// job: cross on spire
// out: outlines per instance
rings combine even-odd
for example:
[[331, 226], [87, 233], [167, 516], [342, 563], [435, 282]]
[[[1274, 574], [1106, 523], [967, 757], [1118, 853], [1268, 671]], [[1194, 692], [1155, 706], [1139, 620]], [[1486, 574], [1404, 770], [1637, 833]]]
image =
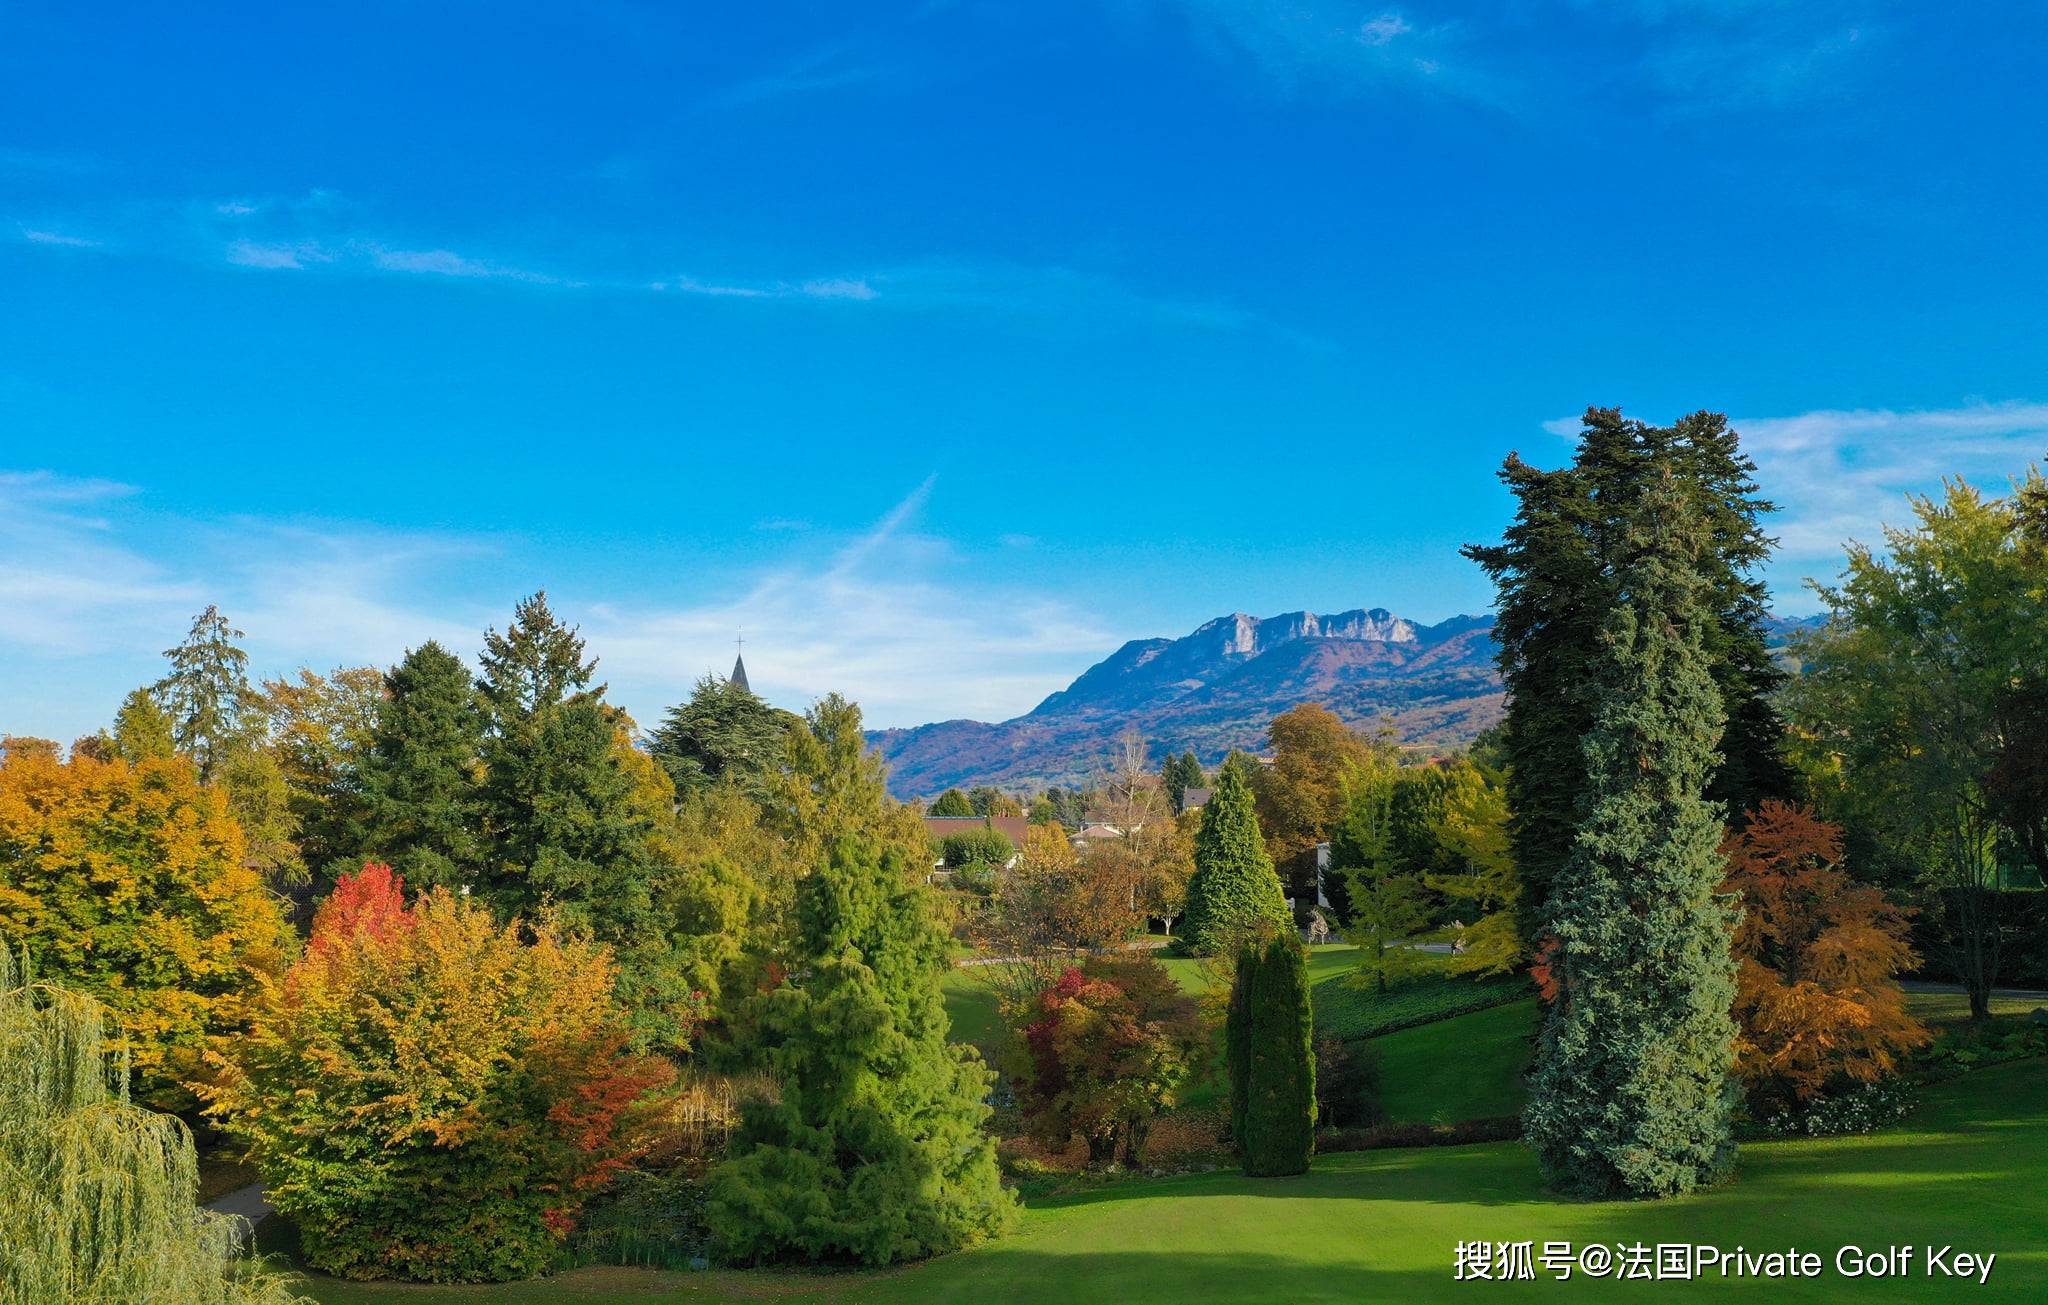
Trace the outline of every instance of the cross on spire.
[[743, 635], [735, 635], [736, 655], [733, 671], [729, 677], [729, 683], [743, 691], [752, 693], [743, 660]]

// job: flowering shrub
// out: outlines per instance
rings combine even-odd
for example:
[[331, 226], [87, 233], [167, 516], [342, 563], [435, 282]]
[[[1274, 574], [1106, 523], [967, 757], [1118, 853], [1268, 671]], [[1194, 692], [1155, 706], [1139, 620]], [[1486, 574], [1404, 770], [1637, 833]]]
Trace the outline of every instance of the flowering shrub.
[[1762, 1130], [1772, 1135], [1818, 1137], [1866, 1134], [1903, 1119], [1916, 1105], [1914, 1089], [1905, 1080], [1893, 1079], [1814, 1099], [1800, 1108], [1776, 1114], [1761, 1121]]
[[560, 939], [548, 926], [495, 925], [487, 909], [439, 889], [407, 906], [400, 881], [384, 866], [344, 878], [318, 913], [305, 954], [259, 999], [251, 1026], [212, 1092], [214, 1112], [243, 1139], [277, 1209], [297, 1221], [311, 1265], [348, 1277], [403, 1277], [437, 1281], [506, 1280], [531, 1276], [550, 1266], [588, 1196], [616, 1175], [632, 1155], [631, 1127], [650, 1093], [673, 1078], [668, 1062], [626, 1054], [626, 1021], [613, 1002], [613, 966], [604, 948]]

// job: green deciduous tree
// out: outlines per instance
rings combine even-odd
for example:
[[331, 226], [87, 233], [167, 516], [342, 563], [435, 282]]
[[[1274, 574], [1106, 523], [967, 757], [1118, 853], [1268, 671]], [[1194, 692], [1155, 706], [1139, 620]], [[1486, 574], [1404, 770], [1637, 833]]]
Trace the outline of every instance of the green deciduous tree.
[[2028, 540], [2026, 505], [2040, 482], [2031, 476], [2012, 498], [1989, 497], [1959, 481], [1938, 497], [1911, 499], [1915, 525], [1886, 531], [1887, 554], [1853, 543], [1840, 584], [1818, 589], [1832, 613], [1828, 625], [1798, 646], [1806, 671], [1789, 689], [1798, 742], [1824, 810], [1868, 839], [1856, 869], [1869, 878], [1919, 892], [1940, 924], [1946, 958], [1970, 993], [1973, 1016], [1984, 1019], [2005, 946], [1996, 887], [2047, 838], [2048, 805], [2028, 781], [2038, 773], [2043, 690], [2048, 676], [2048, 563]]
[[1226, 1059], [1230, 1074], [1232, 1134], [1246, 1175], [1257, 1177], [1296, 1175], [1307, 1171], [1313, 1151], [1317, 1114], [1313, 1025], [1306, 972], [1306, 952], [1291, 930], [1243, 939], [1240, 944], [1226, 1022]]
[[1654, 1197], [1682, 1193], [1726, 1171], [1735, 1153], [1730, 1124], [1734, 975], [1728, 940], [1735, 912], [1718, 894], [1723, 875], [1721, 811], [1703, 795], [1714, 769], [1723, 716], [1702, 633], [1714, 618], [1696, 561], [1706, 547], [1704, 523], [1675, 478], [1646, 493], [1627, 538], [1596, 677], [1601, 697], [1585, 747], [1586, 793], [1573, 852], [1558, 874], [1542, 916], [1544, 932], [1558, 941], [1551, 968], [1558, 990], [1547, 1012], [1525, 1115], [1525, 1132], [1554, 1185], [1578, 1195]]
[[966, 795], [957, 789], [948, 789], [935, 800], [930, 810], [932, 816], [958, 818], [976, 815], [972, 804]]
[[947, 939], [933, 915], [927, 892], [896, 853], [884, 855], [870, 838], [848, 837], [799, 886], [799, 932], [789, 981], [756, 999], [749, 1020], [759, 1032], [766, 1067], [779, 1085], [779, 1100], [749, 1107], [733, 1155], [711, 1177], [707, 1218], [725, 1254], [740, 1260], [852, 1261], [877, 1266], [952, 1251], [1001, 1233], [1015, 1217], [1015, 1199], [1001, 1186], [983, 1100], [991, 1077], [972, 1050], [951, 1044], [939, 984], [949, 965]]
[[1251, 789], [1242, 767], [1224, 766], [1210, 801], [1203, 809], [1193, 848], [1194, 872], [1188, 886], [1183, 939], [1187, 948], [1199, 954], [1229, 953], [1240, 933], [1268, 928], [1292, 928], [1292, 920], [1261, 833]]

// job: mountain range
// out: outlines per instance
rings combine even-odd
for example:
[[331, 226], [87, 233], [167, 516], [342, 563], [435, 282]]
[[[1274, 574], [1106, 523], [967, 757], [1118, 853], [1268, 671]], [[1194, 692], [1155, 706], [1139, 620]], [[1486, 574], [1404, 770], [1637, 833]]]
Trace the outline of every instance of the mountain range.
[[996, 723], [956, 720], [870, 733], [869, 740], [890, 765], [890, 787], [899, 797], [931, 797], [949, 787], [988, 783], [1016, 791], [1087, 781], [1100, 773], [1119, 734], [1135, 728], [1154, 749], [1154, 761], [1188, 748], [1208, 767], [1234, 749], [1259, 750], [1272, 717], [1301, 702], [1320, 703], [1355, 725], [1389, 728], [1402, 742], [1444, 746], [1464, 744], [1501, 718], [1504, 704], [1489, 616], [1461, 616], [1424, 626], [1375, 607], [1326, 615], [1301, 611], [1260, 619], [1241, 613], [1217, 617], [1184, 637], [1132, 640], [1022, 716]]

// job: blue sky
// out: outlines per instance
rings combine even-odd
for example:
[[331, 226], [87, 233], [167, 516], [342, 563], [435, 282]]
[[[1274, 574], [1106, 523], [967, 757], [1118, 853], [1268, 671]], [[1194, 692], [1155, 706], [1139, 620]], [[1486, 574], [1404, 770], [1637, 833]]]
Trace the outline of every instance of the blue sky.
[[1497, 534], [1508, 509], [1491, 473], [1510, 448], [1547, 464], [1566, 452], [1556, 423], [1595, 401], [1661, 420], [1704, 406], [1734, 415], [1786, 509], [1775, 581], [1787, 610], [1811, 610], [1798, 587], [1950, 470], [1996, 483], [2048, 450], [2048, 150], [2036, 65], [2048, 15], [2034, 4], [1929, 6], [1866, 0], [1635, 0], [1409, 4], [1179, 0], [713, 5], [635, 3], [79, 6], [12, 0], [0, 22], [0, 729], [68, 737], [100, 725], [202, 604], [217, 600], [247, 632], [258, 672], [389, 660], [429, 636], [466, 652], [536, 586], [584, 629], [618, 700], [649, 721], [745, 634], [754, 683], [787, 706], [841, 688], [882, 724], [1018, 713], [1126, 638], [1183, 631], [1218, 613], [1384, 606], [1425, 621], [1486, 607], [1489, 591], [1455, 547]]

